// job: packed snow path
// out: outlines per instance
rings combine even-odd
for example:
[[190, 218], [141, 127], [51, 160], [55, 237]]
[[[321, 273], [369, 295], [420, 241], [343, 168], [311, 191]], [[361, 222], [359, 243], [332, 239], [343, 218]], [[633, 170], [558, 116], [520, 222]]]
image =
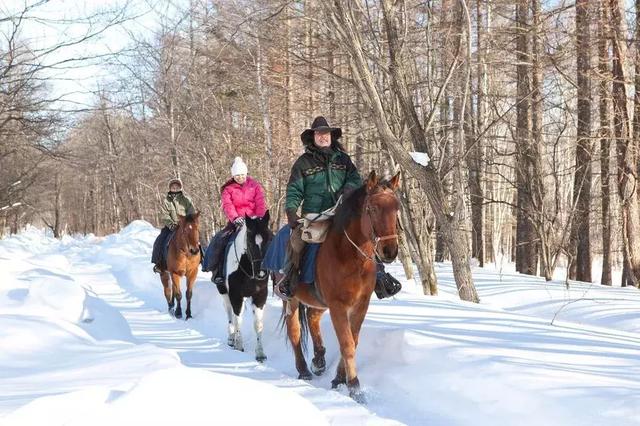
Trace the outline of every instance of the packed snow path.
[[[145, 222], [134, 222], [119, 234], [103, 238], [84, 237], [55, 240], [34, 229], [0, 242], [0, 348], [0, 424], [102, 424], [142, 420], [146, 423], [175, 424], [177, 419], [193, 424], [270, 423], [293, 424], [541, 424], [640, 424], [640, 323], [640, 293], [636, 290], [577, 284], [567, 291], [561, 283], [488, 270], [476, 270], [474, 274], [482, 302], [478, 305], [458, 301], [448, 265], [438, 265], [442, 296], [423, 297], [413, 282], [404, 282], [404, 290], [395, 300], [373, 301], [363, 329], [357, 360], [360, 378], [369, 399], [368, 406], [357, 405], [342, 391], [329, 390], [338, 357], [337, 344], [327, 315], [322, 325], [327, 347], [327, 374], [308, 383], [297, 379], [291, 352], [277, 326], [281, 302], [270, 298], [265, 317], [266, 364], [255, 363], [251, 311], [246, 309], [243, 330], [246, 353], [237, 352], [226, 346], [226, 319], [220, 298], [205, 273], [200, 276], [194, 292], [192, 321], [177, 320], [168, 315], [158, 276], [153, 274], [147, 259], [157, 231]], [[393, 265], [393, 274], [402, 276], [400, 267]]]

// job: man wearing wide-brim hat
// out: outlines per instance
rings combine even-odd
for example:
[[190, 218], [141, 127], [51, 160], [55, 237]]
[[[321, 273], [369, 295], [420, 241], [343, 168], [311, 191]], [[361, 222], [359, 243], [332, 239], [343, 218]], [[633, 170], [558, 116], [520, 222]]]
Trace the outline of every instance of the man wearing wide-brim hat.
[[[343, 131], [339, 128], [330, 126], [325, 117], [319, 116], [314, 119], [311, 127], [303, 131], [300, 136], [306, 151], [295, 161], [287, 184], [285, 208], [289, 224], [282, 228], [276, 237], [280, 236], [289, 241], [285, 256], [282, 250], [269, 249], [272, 255], [268, 253], [265, 259], [265, 267], [277, 271], [284, 271], [285, 276], [276, 287], [276, 294], [285, 299], [291, 298], [298, 282], [313, 282], [314, 278], [309, 271], [298, 278], [300, 257], [305, 245], [301, 238], [300, 217], [312, 213], [320, 213], [334, 206], [343, 192], [355, 189], [362, 185], [362, 180], [355, 166], [339, 141]], [[312, 258], [319, 246], [312, 244], [308, 249]]]
[[[303, 131], [300, 137], [306, 150], [294, 163], [287, 186], [285, 206], [288, 222], [277, 234], [268, 249], [263, 265], [267, 269], [285, 273], [284, 277], [274, 288], [275, 293], [284, 300], [288, 300], [294, 295], [298, 282], [312, 283], [314, 279], [314, 266], [319, 244], [309, 244], [304, 264], [301, 266], [301, 255], [306, 246], [302, 238], [298, 212], [300, 208], [302, 216], [312, 213], [320, 213], [334, 206], [341, 195], [354, 190], [362, 185], [362, 180], [355, 166], [339, 141], [342, 134], [341, 128], [331, 127], [323, 116], [315, 118], [310, 128]], [[379, 298], [391, 296], [401, 289], [399, 282], [384, 270], [380, 262], [378, 269], [375, 292]]]
[[300, 206], [302, 215], [321, 212], [333, 206], [341, 194], [346, 190], [357, 188], [362, 185], [362, 180], [355, 166], [339, 141], [343, 131], [339, 128], [330, 126], [324, 117], [320, 116], [315, 118], [310, 128], [303, 131], [300, 137], [306, 151], [296, 160], [292, 168], [287, 187], [285, 209], [290, 227], [297, 227], [299, 217], [297, 211]]

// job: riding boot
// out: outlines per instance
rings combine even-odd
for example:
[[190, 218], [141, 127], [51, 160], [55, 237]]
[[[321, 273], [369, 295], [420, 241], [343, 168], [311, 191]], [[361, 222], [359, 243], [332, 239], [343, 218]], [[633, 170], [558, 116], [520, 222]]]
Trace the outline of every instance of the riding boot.
[[212, 275], [211, 280], [214, 284], [219, 285], [224, 284], [223, 270], [222, 265], [217, 266], [212, 272]]
[[401, 283], [390, 274], [386, 272], [382, 264], [378, 264], [376, 276], [376, 283], [375, 290], [376, 296], [380, 299], [387, 298], [392, 296], [396, 294], [400, 291], [402, 287]]
[[211, 281], [217, 285], [222, 284], [224, 280], [223, 273], [225, 257], [225, 250], [229, 240], [235, 228], [229, 225], [227, 225], [224, 229], [217, 233], [212, 241], [213, 247], [211, 255], [211, 260], [209, 265], [207, 265], [212, 273]]
[[164, 270], [166, 270], [166, 267], [164, 259], [164, 249], [167, 240], [172, 231], [166, 226], [162, 228], [160, 233], [156, 239], [153, 246], [152, 257], [151, 261], [154, 265], [153, 270], [156, 273], [160, 273]]
[[301, 227], [298, 227], [292, 230], [292, 231], [287, 249], [287, 261], [284, 267], [284, 276], [274, 289], [277, 295], [284, 300], [290, 300], [294, 295], [298, 284], [301, 259], [304, 248], [306, 244], [301, 238]]

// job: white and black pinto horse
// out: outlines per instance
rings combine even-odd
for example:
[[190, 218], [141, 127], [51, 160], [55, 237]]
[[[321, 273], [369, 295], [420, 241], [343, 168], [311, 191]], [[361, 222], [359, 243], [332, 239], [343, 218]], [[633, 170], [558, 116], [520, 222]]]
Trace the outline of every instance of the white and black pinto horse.
[[245, 298], [251, 297], [254, 316], [254, 328], [257, 340], [255, 352], [257, 361], [262, 362], [266, 359], [262, 343], [263, 315], [268, 293], [268, 273], [261, 269], [261, 264], [273, 235], [269, 228], [269, 213], [268, 210], [263, 218], [246, 218], [245, 224], [240, 228], [228, 251], [225, 262], [225, 283], [218, 286], [218, 291], [222, 296], [228, 319], [228, 344], [237, 350], [244, 351], [244, 347], [241, 333], [242, 317]]

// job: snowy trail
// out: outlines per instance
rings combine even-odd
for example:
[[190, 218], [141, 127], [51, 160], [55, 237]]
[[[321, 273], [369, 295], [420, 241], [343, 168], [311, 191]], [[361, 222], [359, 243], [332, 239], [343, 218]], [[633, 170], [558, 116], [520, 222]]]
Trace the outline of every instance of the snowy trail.
[[[140, 253], [133, 269], [128, 264], [122, 269], [104, 268], [96, 270], [96, 265], [90, 263], [94, 246], [91, 242], [85, 247], [74, 247], [71, 256], [71, 275], [84, 283], [84, 287], [120, 312], [129, 325], [132, 335], [139, 342], [153, 345], [176, 353], [185, 366], [257, 380], [297, 394], [309, 401], [324, 413], [330, 423], [338, 425], [343, 424], [395, 424], [393, 420], [379, 418], [347, 396], [331, 390], [322, 389], [283, 373], [269, 366], [269, 361], [264, 365], [255, 362], [253, 352], [253, 328], [246, 329], [244, 338], [247, 342], [248, 352], [241, 353], [228, 347], [220, 326], [224, 315], [219, 298], [207, 275], [198, 278], [193, 301], [195, 318], [188, 321], [176, 319], [167, 313], [159, 275], [149, 274], [148, 253]], [[136, 275], [156, 283], [150, 289], [156, 293], [146, 298], [154, 301], [150, 304], [131, 293], [128, 289], [135, 288]], [[208, 327], [205, 319], [200, 319], [195, 312], [202, 312], [201, 307], [206, 306], [214, 311], [216, 328]], [[245, 325], [252, 325], [251, 311], [245, 309]], [[271, 315], [279, 314], [276, 301], [272, 300]], [[204, 292], [209, 302], [205, 303], [200, 299]], [[282, 349], [286, 351], [283, 340], [270, 344], [281, 343]], [[287, 407], [273, 406], [274, 412]], [[208, 336], [205, 331], [213, 332], [216, 337]], [[112, 261], [118, 257], [113, 256], [108, 260]], [[183, 304], [185, 290], [183, 282]]]
[[[189, 321], [177, 320], [167, 313], [151, 308], [146, 308], [143, 302], [130, 295], [118, 285], [97, 284], [93, 289], [99, 297], [118, 309], [127, 321], [134, 337], [141, 342], [150, 344], [176, 352], [185, 366], [205, 369], [215, 372], [235, 375], [261, 381], [298, 393], [328, 415], [328, 420], [334, 424], [355, 424], [359, 423], [376, 424], [378, 419], [349, 398], [335, 392], [317, 388], [304, 382], [283, 374], [269, 367], [257, 363], [253, 358], [253, 352], [239, 353], [226, 346], [226, 337], [208, 337], [192, 327]], [[210, 286], [210, 284], [200, 281], [197, 286]], [[246, 334], [245, 340], [253, 336], [251, 331]], [[286, 407], [274, 407], [275, 411]]]
[[[357, 359], [359, 375], [370, 404], [358, 406], [345, 393], [329, 389], [338, 358], [337, 344], [328, 316], [321, 322], [327, 349], [327, 374], [308, 382], [297, 380], [292, 354], [277, 326], [281, 303], [270, 297], [266, 311], [264, 340], [268, 361], [261, 365], [254, 360], [254, 336], [251, 312], [246, 309], [243, 330], [246, 352], [237, 352], [226, 346], [226, 319], [220, 299], [207, 274], [200, 275], [194, 292], [192, 321], [177, 320], [168, 315], [159, 277], [151, 272], [148, 255], [156, 230], [144, 222], [134, 222], [120, 233], [103, 238], [84, 237], [53, 240], [34, 230], [0, 242], [0, 261], [5, 271], [0, 289], [0, 395], [0, 424], [128, 424], [132, 415], [152, 424], [175, 424], [174, 418], [164, 416], [158, 407], [176, 405], [191, 424], [249, 424], [262, 423], [296, 424], [521, 425], [545, 424], [560, 425], [640, 425], [640, 326], [640, 292], [634, 289], [606, 288], [575, 282], [568, 291], [561, 282], [545, 283], [538, 278], [483, 269], [473, 270], [482, 302], [478, 305], [458, 301], [449, 265], [437, 264], [441, 296], [425, 298], [413, 282], [405, 281], [403, 291], [394, 300], [373, 300], [363, 328]], [[391, 271], [400, 278], [400, 267], [392, 264]]]

